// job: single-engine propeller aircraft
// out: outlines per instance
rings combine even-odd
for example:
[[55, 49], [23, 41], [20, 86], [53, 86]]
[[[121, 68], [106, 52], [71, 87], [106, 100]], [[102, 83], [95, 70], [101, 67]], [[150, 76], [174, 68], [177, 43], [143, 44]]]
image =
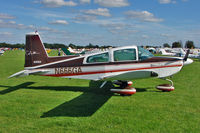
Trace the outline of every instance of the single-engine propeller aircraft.
[[126, 89], [132, 84], [127, 80], [156, 77], [157, 78], [163, 78], [174, 75], [181, 70], [184, 64], [192, 63], [191, 59], [187, 59], [188, 54], [186, 54], [185, 58], [177, 57], [154, 57], [149, 51], [137, 46], [128, 46], [108, 49], [107, 51], [100, 52], [91, 54], [81, 55], [71, 55], [65, 56], [49, 57], [41, 40], [39, 35], [36, 31], [35, 33], [30, 33], [26, 35], [25, 58], [25, 69], [12, 75], [8, 78], [17, 77], [32, 75], [37, 75], [58, 77], [67, 78], [71, 78], [93, 80], [97, 81], [100, 80], [106, 81], [99, 87], [101, 88], [105, 85], [107, 81], [115, 81], [114, 84], [120, 85], [120, 89], [116, 90], [116, 89], [110, 91], [116, 92], [122, 94], [133, 94], [137, 91], [134, 90], [130, 92], [130, 90], [123, 92], [124, 87]]

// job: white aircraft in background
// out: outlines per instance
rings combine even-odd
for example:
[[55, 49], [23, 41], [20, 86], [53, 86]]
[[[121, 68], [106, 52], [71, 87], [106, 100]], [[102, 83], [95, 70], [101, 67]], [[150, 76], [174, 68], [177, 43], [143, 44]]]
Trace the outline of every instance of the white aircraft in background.
[[172, 54], [171, 49], [167, 49], [161, 48], [157, 51], [161, 54], [167, 56], [175, 56], [176, 54], [177, 53], [173, 53]]
[[71, 53], [75, 54], [79, 54], [83, 52], [84, 51], [86, 50], [84, 49], [82, 49], [78, 51], [79, 50], [74, 50], [70, 47], [68, 47], [68, 49]]
[[[176, 51], [177, 55], [176, 53], [176, 56], [183, 57], [187, 54], [186, 53], [182, 48], [178, 48], [173, 50]], [[198, 53], [193, 52], [195, 53], [191, 54], [189, 53], [188, 57], [191, 58], [196, 58], [200, 59], [200, 53], [196, 52]]]
[[177, 57], [154, 57], [149, 51], [137, 46], [128, 46], [109, 49], [105, 51], [91, 54], [83, 55], [75, 55], [65, 56], [49, 57], [42, 42], [38, 33], [31, 33], [26, 35], [25, 58], [25, 69], [12, 75], [8, 78], [32, 75], [50, 76], [55, 77], [69, 78], [82, 79], [93, 80], [97, 81], [100, 80], [104, 81], [100, 88], [101, 88], [105, 85], [107, 81], [112, 81], [117, 80], [118, 84], [119, 84], [121, 89], [127, 88], [129, 84], [129, 80], [139, 79], [144, 78], [164, 78], [175, 74], [180, 71], [185, 64], [188, 64], [188, 60], [187, 55], [183, 58]]
[[[167, 56], [172, 56], [185, 57], [186, 53], [183, 49], [184, 48], [161, 48], [158, 50], [160, 54]], [[195, 54], [195, 52], [192, 54], [189, 53], [188, 57], [191, 58], [196, 58], [200, 59], [200, 53], [196, 52]]]
[[4, 54], [4, 51], [2, 50], [0, 50], [0, 56]]

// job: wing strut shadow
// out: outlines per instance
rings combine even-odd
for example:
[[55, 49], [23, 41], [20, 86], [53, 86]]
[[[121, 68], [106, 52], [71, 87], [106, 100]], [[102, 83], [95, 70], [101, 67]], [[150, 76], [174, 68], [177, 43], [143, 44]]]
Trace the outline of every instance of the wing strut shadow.
[[41, 117], [41, 118], [50, 117], [64, 116], [77, 117], [86, 117], [90, 116], [96, 112], [102, 105], [103, 107], [103, 105], [112, 95], [109, 94], [105, 95], [93, 93], [83, 93], [83, 94], [75, 98], [68, 102], [66, 102], [56, 107], [49, 111], [44, 113]]
[[82, 92], [84, 93], [75, 98], [70, 101], [65, 102], [54, 108], [46, 112], [45, 111], [41, 117], [41, 118], [52, 117], [66, 116], [73, 117], [87, 117], [92, 115], [101, 107], [106, 103], [113, 94], [108, 89], [113, 87], [113, 85], [109, 83], [106, 88], [103, 88], [101, 89], [97, 87], [98, 82], [92, 82], [90, 83], [90, 87], [86, 87], [68, 86], [64, 86], [66, 87], [60, 86], [40, 86], [34, 87], [36, 86], [29, 86], [35, 83], [33, 82], [26, 82], [16, 86], [6, 86], [0, 85], [0, 87], [7, 87], [7, 89], [0, 91], [0, 94], [5, 94], [21, 89], [21, 88], [26, 89], [34, 89], [63, 91], [72, 91], [76, 92], [77, 91]]
[[7, 89], [0, 91], [1, 96], [2, 95], [15, 91], [20, 89], [21, 88], [26, 88], [30, 85], [34, 84], [36, 82], [27, 82], [23, 83], [19, 85], [12, 87], [10, 87]]

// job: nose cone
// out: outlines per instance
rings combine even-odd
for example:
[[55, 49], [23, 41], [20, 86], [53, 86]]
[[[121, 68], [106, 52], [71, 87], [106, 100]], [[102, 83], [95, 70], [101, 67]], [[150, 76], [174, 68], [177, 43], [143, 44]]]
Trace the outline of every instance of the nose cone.
[[184, 61], [184, 65], [187, 65], [193, 63], [193, 60], [189, 58], [188, 57], [186, 61]]

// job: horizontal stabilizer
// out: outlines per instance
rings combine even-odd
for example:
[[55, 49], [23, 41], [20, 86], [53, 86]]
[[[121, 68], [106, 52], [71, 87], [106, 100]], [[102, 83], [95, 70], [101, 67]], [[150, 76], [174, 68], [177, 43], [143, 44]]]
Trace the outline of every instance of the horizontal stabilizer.
[[22, 77], [30, 75], [41, 75], [49, 72], [51, 70], [23, 70], [21, 71], [16, 73], [8, 77], [9, 78], [18, 77]]
[[22, 70], [22, 71], [16, 73], [8, 77], [9, 78], [18, 77], [22, 77], [24, 74], [26, 70]]
[[28, 74], [31, 75], [40, 75], [45, 74], [51, 71], [49, 70], [31, 70], [33, 71], [29, 71]]

